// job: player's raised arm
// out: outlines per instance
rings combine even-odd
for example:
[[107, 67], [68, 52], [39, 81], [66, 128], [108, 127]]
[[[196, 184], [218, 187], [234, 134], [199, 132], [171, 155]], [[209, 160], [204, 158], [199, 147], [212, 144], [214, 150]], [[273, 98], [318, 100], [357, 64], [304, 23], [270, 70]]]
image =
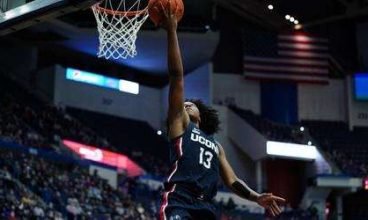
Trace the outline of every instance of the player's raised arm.
[[260, 194], [252, 190], [245, 182], [238, 178], [230, 165], [227, 160], [224, 150], [220, 144], [220, 153], [219, 157], [220, 163], [220, 173], [224, 183], [231, 190], [236, 194], [241, 197], [248, 200], [256, 202], [261, 206], [268, 210], [273, 216], [279, 215], [282, 212], [277, 203], [280, 202], [285, 202], [285, 199], [275, 196], [270, 193], [266, 193]]
[[164, 14], [164, 20], [162, 24], [167, 31], [168, 49], [168, 60], [169, 82], [169, 111], [168, 109], [169, 137], [174, 138], [181, 135], [184, 131], [189, 122], [189, 117], [184, 108], [184, 74], [182, 61], [180, 49], [177, 34], [176, 32], [177, 28], [177, 19], [175, 15], [177, 11], [173, 11], [172, 2], [169, 0], [167, 6], [161, 5], [161, 9], [163, 10]]

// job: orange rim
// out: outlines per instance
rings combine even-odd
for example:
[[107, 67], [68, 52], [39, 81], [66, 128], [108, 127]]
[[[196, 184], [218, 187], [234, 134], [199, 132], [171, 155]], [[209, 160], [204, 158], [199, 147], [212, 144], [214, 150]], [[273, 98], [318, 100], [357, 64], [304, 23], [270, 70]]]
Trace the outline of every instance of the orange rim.
[[111, 15], [125, 16], [129, 16], [129, 17], [142, 14], [146, 12], [147, 10], [147, 6], [145, 9], [136, 11], [117, 11], [109, 9], [104, 8], [100, 6], [100, 3], [98, 3], [95, 5], [95, 9], [96, 7], [97, 11], [104, 12]]

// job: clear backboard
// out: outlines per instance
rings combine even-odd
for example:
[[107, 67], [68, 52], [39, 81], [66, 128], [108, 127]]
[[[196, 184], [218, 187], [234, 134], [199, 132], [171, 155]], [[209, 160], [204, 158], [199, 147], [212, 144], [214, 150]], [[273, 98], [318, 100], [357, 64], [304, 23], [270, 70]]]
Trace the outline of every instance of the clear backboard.
[[4, 35], [20, 30], [38, 23], [52, 19], [66, 14], [75, 11], [82, 9], [88, 9], [89, 7], [97, 2], [97, 0], [0, 0], [0, 36]]

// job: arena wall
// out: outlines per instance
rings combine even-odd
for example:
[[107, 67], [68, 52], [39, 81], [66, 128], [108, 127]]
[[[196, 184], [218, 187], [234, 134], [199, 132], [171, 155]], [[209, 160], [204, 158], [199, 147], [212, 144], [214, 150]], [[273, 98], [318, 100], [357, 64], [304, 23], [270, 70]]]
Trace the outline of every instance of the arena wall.
[[260, 114], [261, 110], [260, 97], [261, 97], [260, 82], [247, 80], [242, 75], [230, 74], [225, 74], [217, 73], [213, 75], [213, 103], [220, 105], [234, 104], [240, 108], [252, 111], [257, 114]]
[[368, 22], [364, 22], [366, 23], [360, 23], [356, 25], [356, 31], [357, 43], [358, 53], [358, 57], [365, 68], [367, 71], [368, 63]]
[[57, 65], [55, 72], [55, 84], [53, 101], [55, 105], [68, 106], [76, 108], [108, 114], [126, 118], [148, 122], [153, 128], [160, 128], [160, 121], [161, 107], [160, 109], [161, 94], [160, 90], [140, 85], [139, 91], [138, 95], [131, 94], [104, 88], [67, 80], [65, 76], [65, 68]]
[[348, 77], [346, 83], [347, 88], [348, 86], [348, 93], [347, 91], [348, 99], [348, 108], [349, 124], [351, 129], [356, 126], [367, 127], [368, 127], [368, 101], [359, 101], [355, 99], [354, 94], [353, 81], [351, 77]]
[[316, 120], [339, 121], [347, 121], [347, 109], [346, 107], [347, 99], [345, 81], [343, 80], [330, 80], [329, 85], [302, 84], [298, 84], [298, 102], [299, 120]]

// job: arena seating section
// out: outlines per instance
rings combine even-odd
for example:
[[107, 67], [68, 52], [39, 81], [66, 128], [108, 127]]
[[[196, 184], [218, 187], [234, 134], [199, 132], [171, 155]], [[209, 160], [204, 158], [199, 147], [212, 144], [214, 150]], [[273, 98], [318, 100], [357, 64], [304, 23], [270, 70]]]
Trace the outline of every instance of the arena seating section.
[[168, 161], [168, 144], [162, 136], [157, 135], [157, 131], [154, 131], [148, 123], [124, 118], [104, 114], [73, 108], [67, 108], [67, 113], [78, 119], [86, 125], [95, 130], [100, 135], [107, 138], [115, 146], [119, 146], [119, 150], [137, 161], [146, 169], [156, 176], [161, 176], [169, 172], [169, 165], [163, 161]]
[[[107, 217], [121, 216], [125, 219], [141, 219], [144, 215], [146, 219], [153, 218], [153, 213], [146, 209], [140, 204], [133, 202], [132, 197], [135, 193], [131, 190], [142, 186], [133, 180], [127, 179], [121, 180], [118, 190], [114, 190], [107, 184], [106, 180], [101, 179], [96, 175], [89, 175], [87, 169], [71, 164], [57, 163], [34, 156], [18, 152], [5, 150], [0, 150], [0, 171], [5, 173], [12, 178], [19, 181], [31, 190], [33, 194], [23, 194], [10, 188], [2, 188], [0, 196], [3, 217], [7, 217], [12, 214], [18, 218], [24, 215], [42, 217], [52, 219], [56, 216], [68, 216], [70, 220], [74, 216], [83, 216], [90, 219], [92, 216], [99, 219], [107, 219]], [[34, 200], [35, 195], [41, 198], [45, 204], [41, 205]], [[5, 181], [0, 180], [1, 185], [5, 185]]]
[[[368, 174], [368, 128], [356, 127], [351, 131], [347, 123], [343, 122], [325, 121], [303, 121], [295, 125], [281, 125], [263, 118], [248, 110], [241, 109], [231, 105], [229, 108], [262, 134], [269, 140], [287, 142], [306, 144], [309, 138], [312, 138], [314, 144], [324, 151], [325, 155], [339, 167], [342, 175], [361, 177], [366, 177]], [[344, 219], [364, 220], [368, 219], [367, 204], [367, 191], [360, 190], [347, 196], [344, 201]], [[295, 210], [283, 213], [278, 219], [316, 219], [313, 215], [313, 210]], [[302, 125], [305, 129], [304, 133], [299, 130]], [[332, 214], [333, 217], [336, 213]]]
[[[124, 219], [141, 219], [137, 216], [145, 215], [148, 220], [150, 215], [145, 212], [142, 206], [132, 202], [131, 197], [138, 193], [130, 192], [130, 185], [139, 186], [135, 181], [127, 178], [125, 182], [121, 182], [118, 191], [113, 191], [106, 182], [95, 176], [90, 176], [86, 169], [75, 166], [47, 161], [35, 156], [30, 157], [25, 154], [0, 150], [0, 173], [22, 183], [30, 189], [34, 194], [29, 194], [19, 189], [12, 181], [2, 177], [0, 182], [2, 186], [0, 203], [2, 217], [7, 218], [14, 215], [18, 218], [23, 215], [30, 216], [34, 215], [39, 216], [52, 215], [51, 219], [73, 214], [80, 215], [104, 216], [108, 213], [118, 216], [125, 216]], [[15, 82], [0, 75], [0, 140], [43, 150], [63, 153], [58, 144], [61, 139], [70, 139], [84, 144], [101, 147], [110, 150], [127, 154], [132, 154], [132, 145], [122, 145], [128, 147], [123, 149], [114, 146], [104, 137], [100, 136], [90, 128], [84, 125], [64, 112], [64, 110], [42, 101]], [[146, 192], [144, 198], [157, 203], [157, 191], [151, 199]], [[47, 205], [41, 205], [33, 199], [34, 195], [38, 195]], [[144, 168], [155, 168], [152, 164], [143, 163]], [[155, 156], [155, 160], [146, 160], [154, 164], [158, 160]], [[156, 139], [152, 146], [159, 146]], [[161, 145], [165, 148], [164, 141], [159, 140]], [[160, 170], [158, 174], [163, 175], [165, 171]], [[157, 213], [151, 212], [152, 216]], [[155, 132], [151, 129], [151, 133]]]
[[317, 121], [304, 121], [301, 123], [308, 128], [311, 134], [318, 142], [320, 147], [326, 151], [331, 159], [334, 160], [341, 170], [346, 174], [361, 177], [368, 174], [368, 128], [354, 128], [352, 132], [349, 129], [348, 124], [341, 122]]
[[230, 109], [250, 124], [254, 128], [259, 132], [265, 136], [268, 140], [284, 142], [295, 143], [299, 143], [303, 140], [301, 134], [299, 131], [299, 127], [291, 126], [283, 124], [273, 122], [269, 120], [265, 119], [249, 110], [244, 110], [239, 108], [235, 106], [229, 106]]
[[[58, 144], [60, 140], [66, 139], [128, 155], [141, 162], [141, 166], [147, 170], [162, 176], [167, 173], [167, 166], [164, 162], [167, 154], [167, 143], [165, 138], [157, 135], [155, 130], [150, 127], [147, 123], [90, 112], [73, 109], [69, 111], [82, 119], [72, 117], [68, 114], [63, 109], [41, 101], [36, 97], [16, 83], [4, 77], [0, 77], [0, 126], [0, 136], [4, 136], [5, 140], [10, 140], [27, 146], [40, 147], [44, 149], [59, 151]], [[143, 153], [146, 157], [145, 160], [141, 160]], [[158, 167], [165, 167], [159, 170]]]
[[[331, 160], [335, 162], [344, 174], [361, 177], [368, 174], [368, 128], [358, 127], [350, 131], [348, 125], [344, 122], [318, 121], [302, 121], [300, 124], [294, 125], [279, 124], [263, 118], [259, 115], [255, 114], [251, 111], [238, 108], [234, 106], [230, 106], [229, 108], [242, 118], [259, 132], [265, 136], [269, 140], [295, 143], [306, 144], [308, 139], [304, 137], [303, 133], [307, 133], [317, 141], [317, 145], [325, 151]], [[305, 126], [305, 132], [300, 132], [300, 127]]]

